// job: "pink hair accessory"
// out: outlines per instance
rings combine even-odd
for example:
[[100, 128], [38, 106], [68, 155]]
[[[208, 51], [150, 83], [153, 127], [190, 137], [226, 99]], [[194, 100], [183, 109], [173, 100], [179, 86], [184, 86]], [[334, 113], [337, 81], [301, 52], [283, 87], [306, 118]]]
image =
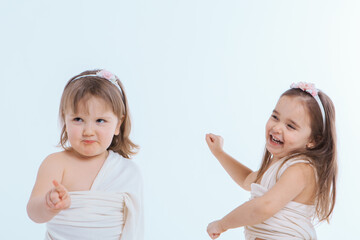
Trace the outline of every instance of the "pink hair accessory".
[[100, 77], [105, 79], [109, 81], [115, 85], [120, 91], [123, 95], [123, 93], [121, 89], [116, 80], [118, 80], [117, 79], [116, 75], [115, 75], [109, 71], [108, 71], [104, 69], [97, 72], [95, 73], [97, 74], [92, 74], [82, 75], [75, 78], [71, 81], [76, 81], [78, 79], [86, 77]]
[[115, 84], [116, 84], [116, 79], [117, 79], [115, 75], [109, 71], [108, 71], [104, 69], [102, 70], [97, 72], [96, 75], [97, 76], [104, 78], [110, 81]]
[[312, 83], [300, 82], [298, 83], [292, 83], [290, 87], [293, 88], [298, 88], [309, 93], [310, 94], [314, 97], [318, 95], [318, 89], [316, 89], [314, 84]]
[[323, 130], [325, 130], [325, 122], [326, 124], [325, 117], [325, 113], [323, 105], [320, 99], [318, 94], [319, 90], [317, 89], [313, 83], [300, 82], [298, 83], [292, 83], [290, 87], [293, 89], [300, 89], [305, 92], [309, 93], [317, 102], [321, 111], [323, 122]]

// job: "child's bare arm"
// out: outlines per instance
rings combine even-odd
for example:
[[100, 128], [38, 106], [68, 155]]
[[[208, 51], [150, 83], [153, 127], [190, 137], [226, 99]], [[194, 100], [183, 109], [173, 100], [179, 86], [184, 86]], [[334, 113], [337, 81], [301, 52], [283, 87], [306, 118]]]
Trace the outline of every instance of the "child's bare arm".
[[244, 186], [242, 187], [246, 190], [251, 191], [251, 184], [254, 183], [255, 183], [258, 173], [258, 171], [253, 171], [255, 172], [250, 173], [246, 178], [243, 184]]
[[218, 159], [220, 163], [227, 172], [236, 183], [246, 190], [250, 191], [250, 185], [245, 183], [246, 178], [250, 175], [253, 171], [245, 166], [229, 155], [223, 150], [223, 141], [222, 137], [217, 135], [211, 134], [206, 134], [206, 141], [210, 149], [214, 156]]
[[295, 164], [287, 169], [282, 175], [277, 183], [266, 193], [261, 197], [256, 198], [245, 203], [235, 209], [220, 220], [210, 223], [208, 227], [208, 234], [214, 239], [218, 237], [223, 232], [229, 229], [235, 228], [247, 225], [253, 225], [258, 224], [271, 217], [280, 210], [288, 203], [293, 200], [303, 192], [305, 188], [314, 183], [310, 180], [314, 174], [312, 167], [306, 164]]
[[58, 183], [62, 180], [63, 168], [56, 154], [52, 154], [45, 159], [41, 165], [39, 169], [36, 181], [27, 206], [28, 215], [34, 222], [41, 223], [46, 222], [50, 220], [59, 212], [63, 209], [69, 207], [70, 203], [70, 198], [65, 187]]

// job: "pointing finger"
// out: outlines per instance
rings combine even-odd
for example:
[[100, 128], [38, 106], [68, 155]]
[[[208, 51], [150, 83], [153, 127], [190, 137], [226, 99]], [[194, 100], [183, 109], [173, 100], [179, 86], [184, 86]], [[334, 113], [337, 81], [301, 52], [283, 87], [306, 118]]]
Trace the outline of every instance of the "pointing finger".
[[53, 180], [52, 182], [55, 187], [57, 187], [61, 185], [62, 184], [59, 184], [57, 180]]
[[67, 192], [66, 188], [62, 185], [60, 184], [55, 180], [53, 180], [53, 183], [57, 192], [59, 193], [60, 198], [62, 198]]

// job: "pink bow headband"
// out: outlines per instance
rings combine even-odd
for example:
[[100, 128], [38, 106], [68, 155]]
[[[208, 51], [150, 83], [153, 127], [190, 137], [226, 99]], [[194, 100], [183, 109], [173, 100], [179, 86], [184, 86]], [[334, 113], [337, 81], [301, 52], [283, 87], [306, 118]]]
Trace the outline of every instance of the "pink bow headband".
[[79, 76], [72, 80], [73, 81], [80, 79], [80, 78], [92, 76], [96, 77], [100, 77], [105, 79], [109, 81], [115, 85], [117, 86], [123, 96], [122, 88], [121, 90], [120, 86], [119, 86], [116, 81], [117, 79], [116, 75], [115, 75], [109, 71], [108, 71], [104, 69], [99, 71], [94, 74], [83, 75]]
[[301, 82], [297, 83], [292, 83], [290, 87], [294, 89], [300, 89], [305, 92], [309, 93], [317, 102], [321, 111], [323, 122], [324, 130], [325, 128], [325, 113], [323, 105], [318, 95], [319, 90], [315, 88], [315, 85], [311, 83]]

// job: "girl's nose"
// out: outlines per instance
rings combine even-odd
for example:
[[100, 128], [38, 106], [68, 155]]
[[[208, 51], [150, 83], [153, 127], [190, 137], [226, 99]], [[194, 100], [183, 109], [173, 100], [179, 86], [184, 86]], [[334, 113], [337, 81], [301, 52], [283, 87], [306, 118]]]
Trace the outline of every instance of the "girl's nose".
[[280, 133], [282, 129], [280, 124], [275, 124], [272, 129], [274, 132], [279, 133]]
[[94, 134], [94, 130], [93, 125], [92, 123], [87, 123], [84, 125], [83, 134], [85, 136], [92, 136]]

